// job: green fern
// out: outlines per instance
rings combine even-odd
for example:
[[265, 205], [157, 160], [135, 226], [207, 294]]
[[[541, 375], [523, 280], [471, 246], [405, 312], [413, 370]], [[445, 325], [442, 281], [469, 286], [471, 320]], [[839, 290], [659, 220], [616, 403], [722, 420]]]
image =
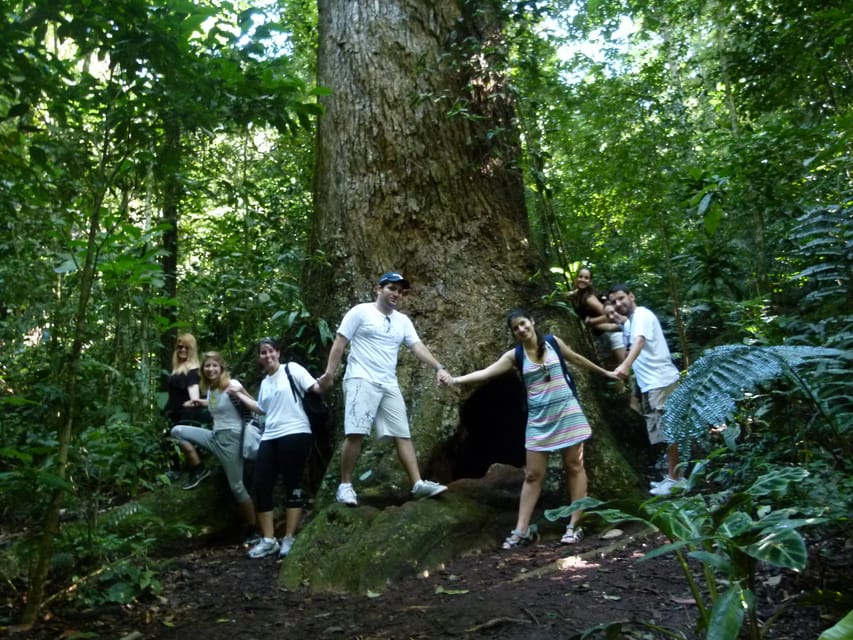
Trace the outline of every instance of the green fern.
[[[690, 368], [686, 377], [667, 402], [663, 419], [663, 429], [669, 441], [680, 443], [707, 437], [709, 426], [730, 422], [735, 415], [737, 404], [749, 392], [765, 381], [782, 376], [788, 377], [800, 387], [831, 426], [840, 434], [849, 428], [851, 402], [849, 384], [838, 385], [839, 376], [849, 380], [849, 352], [824, 347], [792, 346], [755, 347], [744, 345], [723, 345], [706, 351]], [[802, 375], [814, 368], [813, 375]]]

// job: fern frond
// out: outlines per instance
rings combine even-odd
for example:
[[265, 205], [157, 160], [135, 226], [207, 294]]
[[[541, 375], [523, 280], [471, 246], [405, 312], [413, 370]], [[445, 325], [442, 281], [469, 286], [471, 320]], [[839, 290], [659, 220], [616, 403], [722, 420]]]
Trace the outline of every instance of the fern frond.
[[755, 347], [744, 345], [723, 345], [706, 351], [690, 368], [686, 377], [667, 401], [663, 418], [663, 431], [671, 443], [706, 438], [710, 426], [729, 422], [734, 417], [738, 401], [764, 381], [781, 376], [790, 377], [820, 406], [819, 397], [795, 371], [805, 365], [820, 362], [836, 364], [845, 359], [846, 353], [840, 350], [821, 347], [788, 346]]
[[111, 510], [103, 517], [103, 521], [109, 525], [114, 526], [128, 518], [138, 514], [150, 515], [150, 509], [136, 502], [131, 502], [119, 506]]

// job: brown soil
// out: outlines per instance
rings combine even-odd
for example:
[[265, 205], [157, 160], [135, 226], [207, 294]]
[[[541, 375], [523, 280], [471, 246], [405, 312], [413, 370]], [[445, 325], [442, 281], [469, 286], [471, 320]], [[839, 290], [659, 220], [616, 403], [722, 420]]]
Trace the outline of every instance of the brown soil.
[[[57, 610], [26, 636], [39, 640], [66, 638], [225, 640], [278, 638], [387, 639], [488, 638], [514, 640], [569, 638], [592, 626], [617, 621], [631, 622], [612, 637], [648, 640], [673, 636], [646, 625], [655, 625], [683, 633], [683, 638], [699, 638], [695, 631], [696, 610], [678, 564], [672, 555], [638, 563], [643, 554], [663, 541], [634, 532], [609, 541], [592, 535], [570, 548], [550, 539], [513, 552], [498, 550], [458, 559], [432, 574], [401, 580], [382, 594], [342, 595], [315, 595], [305, 590], [287, 591], [277, 585], [278, 564], [275, 559], [249, 560], [241, 546], [223, 546], [194, 551], [176, 559], [161, 576], [163, 591], [157, 599], [126, 607], [85, 611]], [[792, 606], [773, 624], [770, 639], [813, 640], [842, 614], [805, 606]], [[782, 571], [759, 576], [759, 594], [762, 618], [767, 618], [781, 605], [794, 602], [798, 593], [819, 585], [812, 579]]]

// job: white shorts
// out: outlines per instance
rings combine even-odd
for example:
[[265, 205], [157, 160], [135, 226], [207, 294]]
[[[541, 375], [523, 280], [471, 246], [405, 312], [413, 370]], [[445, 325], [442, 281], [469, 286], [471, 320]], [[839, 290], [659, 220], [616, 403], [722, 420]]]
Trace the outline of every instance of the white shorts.
[[344, 379], [345, 411], [345, 435], [369, 435], [374, 424], [377, 438], [411, 438], [405, 402], [399, 387], [379, 385], [362, 378]]
[[621, 332], [606, 332], [599, 334], [596, 338], [596, 345], [601, 354], [605, 355], [617, 350], [625, 348], [624, 340]]

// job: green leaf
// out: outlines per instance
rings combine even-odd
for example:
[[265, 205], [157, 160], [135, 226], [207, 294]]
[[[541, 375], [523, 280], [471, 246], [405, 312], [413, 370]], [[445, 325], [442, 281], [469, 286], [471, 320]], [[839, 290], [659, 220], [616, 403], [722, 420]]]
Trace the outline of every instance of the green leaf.
[[718, 532], [727, 537], [733, 538], [743, 534], [752, 529], [756, 524], [748, 514], [740, 511], [736, 511], [728, 515], [718, 528]]
[[723, 555], [714, 553], [707, 551], [694, 551], [687, 554], [690, 557], [698, 560], [704, 564], [708, 565], [717, 570], [727, 575], [733, 574], [734, 567], [730, 559]]
[[853, 637], [853, 611], [851, 611], [842, 619], [836, 624], [822, 633], [817, 640], [848, 640]]
[[727, 591], [716, 599], [712, 608], [708, 622], [707, 640], [731, 640], [738, 637], [745, 615], [742, 589], [738, 583], [730, 587]]
[[805, 568], [807, 561], [807, 553], [804, 539], [795, 529], [776, 527], [757, 542], [742, 549], [745, 553], [759, 560], [778, 566], [799, 570]]

